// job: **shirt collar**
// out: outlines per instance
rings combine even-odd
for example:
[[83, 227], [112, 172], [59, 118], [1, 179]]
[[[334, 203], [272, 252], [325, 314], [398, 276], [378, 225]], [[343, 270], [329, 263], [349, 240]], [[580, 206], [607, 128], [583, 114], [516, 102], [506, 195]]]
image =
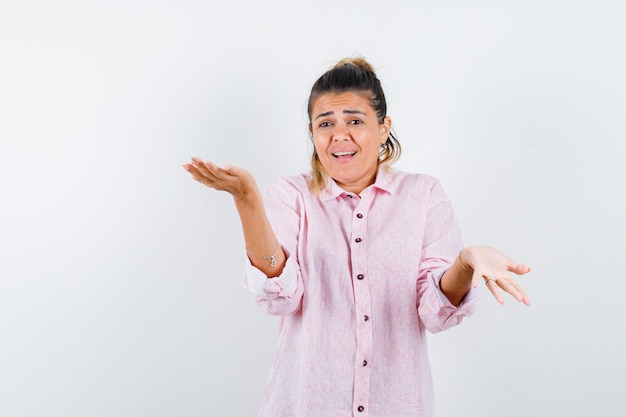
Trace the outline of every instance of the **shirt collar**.
[[[375, 181], [373, 184], [364, 189], [362, 193], [371, 188], [376, 188], [387, 193], [393, 194], [394, 190], [393, 183], [394, 172], [388, 165], [380, 165], [378, 169]], [[320, 199], [324, 201], [335, 199], [342, 195], [352, 194], [345, 191], [331, 178], [329, 178], [325, 188], [320, 193]]]

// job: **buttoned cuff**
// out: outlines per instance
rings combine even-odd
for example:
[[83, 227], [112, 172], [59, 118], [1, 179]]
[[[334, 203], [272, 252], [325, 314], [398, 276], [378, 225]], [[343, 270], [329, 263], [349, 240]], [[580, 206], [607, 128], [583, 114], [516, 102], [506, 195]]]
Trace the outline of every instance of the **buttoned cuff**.
[[266, 299], [271, 299], [279, 297], [290, 297], [295, 294], [297, 287], [297, 273], [298, 269], [295, 260], [285, 251], [287, 257], [285, 266], [281, 274], [277, 277], [269, 278], [260, 270], [253, 265], [247, 255], [245, 257], [245, 263], [246, 267], [245, 274], [242, 281], [242, 285], [256, 296]]

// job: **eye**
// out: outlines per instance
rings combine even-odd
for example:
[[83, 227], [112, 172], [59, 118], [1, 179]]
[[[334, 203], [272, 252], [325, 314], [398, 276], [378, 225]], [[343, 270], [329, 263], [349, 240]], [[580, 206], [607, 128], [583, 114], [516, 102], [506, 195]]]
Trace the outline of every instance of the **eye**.
[[364, 123], [360, 120], [356, 119], [351, 121], [350, 120], [350, 124], [357, 125]]
[[324, 121], [326, 122], [321, 122], [319, 125], [320, 128], [328, 127], [332, 124], [330, 122]]

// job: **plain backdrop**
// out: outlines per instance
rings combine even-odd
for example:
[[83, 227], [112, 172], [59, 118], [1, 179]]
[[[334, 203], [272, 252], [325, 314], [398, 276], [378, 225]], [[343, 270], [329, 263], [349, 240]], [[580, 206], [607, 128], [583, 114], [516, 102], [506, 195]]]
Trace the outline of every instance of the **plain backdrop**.
[[307, 134], [306, 102], [312, 82], [340, 58], [361, 54], [374, 65], [386, 91], [390, 115], [405, 152], [396, 168], [437, 176], [452, 201], [467, 244], [488, 244], [531, 266], [533, 272], [519, 280], [531, 296], [530, 309], [509, 298], [502, 307], [483, 291], [480, 310], [459, 327], [428, 337], [439, 417], [626, 416], [624, 278], [626, 115], [626, 7], [622, 1], [328, 1], [306, 2], [282, 0], [218, 2], [214, 0], [0, 1], [0, 417], [255, 416], [261, 398], [277, 333], [277, 318], [264, 315], [241, 285], [244, 251], [237, 214], [229, 196], [200, 186], [180, 166], [194, 156], [247, 167], [263, 188], [275, 177], [306, 172], [311, 148]]

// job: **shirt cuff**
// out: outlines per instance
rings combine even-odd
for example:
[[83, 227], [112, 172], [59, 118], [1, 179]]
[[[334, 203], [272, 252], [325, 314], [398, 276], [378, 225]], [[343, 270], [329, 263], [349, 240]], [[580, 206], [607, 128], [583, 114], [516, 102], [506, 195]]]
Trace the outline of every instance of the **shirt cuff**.
[[295, 260], [285, 251], [287, 257], [285, 266], [279, 277], [269, 278], [260, 270], [253, 265], [247, 255], [245, 255], [245, 266], [246, 264], [245, 274], [242, 281], [242, 285], [256, 296], [266, 299], [270, 299], [280, 297], [290, 297], [295, 294], [297, 287], [297, 273], [298, 269]]
[[474, 313], [477, 308], [478, 297], [480, 293], [479, 288], [470, 287], [470, 289], [463, 299], [458, 307], [453, 305], [441, 290], [440, 283], [443, 276], [449, 267], [447, 266], [433, 271], [430, 273], [431, 282], [436, 291], [434, 291], [439, 300], [440, 306], [447, 309], [450, 308], [456, 310], [454, 315], [461, 315], [469, 317]]

